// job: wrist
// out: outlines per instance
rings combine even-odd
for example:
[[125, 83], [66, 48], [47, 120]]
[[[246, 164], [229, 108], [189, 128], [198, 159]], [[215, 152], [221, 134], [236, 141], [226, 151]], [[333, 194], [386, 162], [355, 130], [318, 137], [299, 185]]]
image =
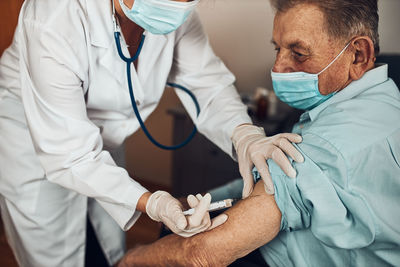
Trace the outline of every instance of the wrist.
[[149, 192], [144, 193], [139, 199], [136, 207], [136, 211], [137, 209], [138, 211], [147, 213], [146, 210], [146, 206], [151, 195], [151, 193]]
[[250, 124], [241, 124], [234, 129], [231, 139], [233, 144], [236, 150], [238, 148], [238, 144], [243, 140], [246, 140], [248, 137], [253, 136], [266, 136], [264, 129], [265, 128], [260, 127]]
[[167, 192], [163, 191], [157, 191], [150, 194], [147, 198], [147, 200], [145, 206], [145, 211], [148, 216], [153, 220], [159, 222], [163, 220], [160, 217], [160, 208], [159, 206], [162, 201], [161, 199], [163, 198], [165, 202], [165, 197], [167, 197], [171, 195]]

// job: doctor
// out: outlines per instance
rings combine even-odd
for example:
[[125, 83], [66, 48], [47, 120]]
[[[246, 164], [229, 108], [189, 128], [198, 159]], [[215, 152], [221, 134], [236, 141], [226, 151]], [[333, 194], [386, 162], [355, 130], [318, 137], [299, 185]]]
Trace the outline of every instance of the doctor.
[[138, 120], [132, 111], [124, 62], [120, 58], [113, 37], [113, 6], [122, 35], [121, 43], [124, 54], [131, 57], [137, 52], [143, 32], [146, 36], [140, 55], [131, 68], [132, 86], [141, 116], [145, 120], [157, 106], [167, 81], [178, 83], [190, 89], [199, 102], [201, 111], [197, 117], [193, 105], [186, 95], [178, 94], [200, 132], [229, 154], [238, 158], [241, 173], [244, 180], [243, 197], [247, 197], [253, 189], [251, 169], [255, 164], [264, 179], [266, 191], [273, 194], [273, 188], [265, 158], [273, 158], [290, 177], [297, 175], [288, 160], [287, 155], [300, 162], [303, 158], [289, 142], [300, 142], [302, 137], [292, 134], [284, 134], [266, 138], [263, 130], [251, 125], [251, 121], [233, 85], [234, 77], [214, 54], [203, 31], [197, 14], [192, 12], [199, 1], [147, 0], [58, 0], [33, 0], [24, 2], [12, 45], [4, 53], [0, 62], [0, 195], [1, 216], [4, 222], [7, 237], [19, 264], [23, 266], [84, 266], [86, 219], [88, 215], [109, 265], [115, 264], [124, 254], [124, 230], [130, 229], [143, 211], [156, 221], [161, 221], [179, 235], [188, 236], [216, 227], [226, 220], [226, 216], [210, 221], [207, 210], [211, 197], [189, 198], [189, 202], [197, 211], [192, 217], [184, 217], [180, 203], [166, 192], [158, 191], [152, 194], [128, 176], [125, 169], [118, 167], [110, 153], [119, 147], [125, 139], [139, 128]]

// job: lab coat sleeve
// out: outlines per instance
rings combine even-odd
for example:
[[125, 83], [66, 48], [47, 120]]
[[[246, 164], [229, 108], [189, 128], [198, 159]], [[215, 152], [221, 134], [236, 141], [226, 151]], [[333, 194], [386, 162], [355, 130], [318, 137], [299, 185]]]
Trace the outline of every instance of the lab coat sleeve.
[[[346, 162], [339, 151], [327, 141], [314, 134], [307, 133], [303, 137], [303, 142], [296, 146], [303, 155], [305, 159], [304, 163], [291, 162], [299, 175], [294, 179], [290, 178], [284, 174], [277, 164], [270, 160], [268, 162], [275, 189], [275, 200], [282, 214], [281, 231], [295, 231], [309, 228], [316, 238], [328, 246], [346, 249], [354, 249], [368, 246], [374, 241], [376, 232], [373, 213], [362, 195], [351, 188], [348, 181], [348, 172]], [[254, 173], [256, 179], [261, 179], [256, 169]]]
[[83, 84], [88, 82], [88, 65], [86, 44], [83, 31], [67, 38], [36, 22], [25, 20], [19, 34], [22, 40], [20, 49], [21, 59], [21, 91], [27, 122], [35, 149], [46, 174], [47, 179], [62, 186], [82, 194], [96, 199], [124, 230], [129, 229], [141, 214], [135, 210], [138, 200], [147, 190], [130, 178], [126, 170], [117, 166], [108, 152], [104, 150], [99, 128], [90, 121], [87, 116]]
[[232, 156], [232, 145], [231, 138], [234, 128], [239, 125], [245, 123], [251, 123], [251, 120], [247, 113], [247, 107], [242, 103], [234, 85], [235, 78], [220, 59], [215, 55], [203, 30], [198, 14], [195, 11], [189, 18], [187, 22], [177, 31], [173, 65], [171, 71], [170, 80], [182, 85], [192, 91], [196, 97], [199, 103], [201, 111], [200, 115], [196, 118], [196, 111], [190, 97], [178, 90], [177, 93], [186, 109], [201, 133], [227, 153]]

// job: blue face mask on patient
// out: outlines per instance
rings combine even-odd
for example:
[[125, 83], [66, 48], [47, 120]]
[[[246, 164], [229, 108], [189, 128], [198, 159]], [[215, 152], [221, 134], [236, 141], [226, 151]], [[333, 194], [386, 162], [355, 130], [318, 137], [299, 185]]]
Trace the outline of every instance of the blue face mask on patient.
[[272, 82], [275, 93], [280, 100], [295, 108], [305, 110], [309, 110], [317, 106], [333, 96], [336, 92], [326, 95], [322, 95], [319, 90], [318, 81], [318, 76], [331, 66], [349, 46], [350, 41], [335, 58], [332, 62], [327, 65], [323, 70], [316, 74], [314, 74], [303, 72], [279, 73], [271, 71]]
[[120, 5], [124, 13], [128, 18], [147, 31], [154, 34], [167, 34], [174, 31], [183, 24], [189, 15], [195, 8], [200, 0], [196, 0], [188, 2], [182, 2], [170, 0], [135, 0], [131, 10], [123, 3], [123, 0], [119, 0]]

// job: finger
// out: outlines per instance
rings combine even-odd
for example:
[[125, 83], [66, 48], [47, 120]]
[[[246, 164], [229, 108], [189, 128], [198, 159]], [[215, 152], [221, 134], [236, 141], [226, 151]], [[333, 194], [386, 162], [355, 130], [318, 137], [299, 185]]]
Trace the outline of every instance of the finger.
[[210, 227], [211, 225], [211, 220], [209, 214], [210, 213], [206, 213], [206, 215], [204, 216], [202, 221], [200, 225], [198, 226], [193, 226], [189, 223], [188, 227], [184, 230], [184, 232], [191, 233], [199, 233], [204, 231]]
[[228, 215], [226, 214], [222, 214], [216, 217], [211, 221], [211, 226], [206, 230], [211, 230], [221, 225], [227, 221], [228, 217]]
[[292, 166], [286, 155], [278, 148], [279, 149], [275, 149], [272, 153], [272, 158], [276, 164], [278, 164], [280, 167], [289, 177], [294, 178], [296, 177], [296, 172], [294, 168]]
[[279, 137], [281, 137], [285, 138], [294, 143], [298, 143], [302, 142], [302, 137], [300, 135], [291, 133], [282, 133], [284, 134], [279, 134]]
[[241, 176], [242, 174], [244, 184], [243, 185], [242, 198], [244, 199], [248, 197], [251, 193], [253, 191], [254, 183], [253, 176], [251, 171], [250, 168], [245, 168], [245, 170], [241, 172]]
[[176, 227], [181, 230], [185, 229], [188, 223], [186, 218], [184, 214], [183, 213], [181, 205], [180, 207], [180, 202], [176, 201], [177, 202], [171, 203], [173, 205], [169, 210], [168, 214], [165, 214], [168, 216], [162, 216], [166, 219], [167, 219], [171, 220]]
[[196, 227], [190, 227], [187, 229], [186, 229], [179, 233], [179, 235], [186, 237], [189, 237], [194, 235], [205, 231], [211, 226], [211, 222], [209, 216], [208, 217], [200, 226]]
[[204, 228], [199, 231], [204, 231], [210, 227], [211, 225], [211, 221], [209, 213], [207, 212], [205, 216], [204, 216], [200, 225], [201, 228]]
[[180, 233], [184, 230], [179, 228], [178, 228], [175, 222], [175, 221], [172, 220], [168, 218], [164, 218], [162, 222], [173, 232], [179, 235], [180, 235]]
[[279, 147], [288, 155], [294, 160], [297, 162], [304, 162], [304, 159], [302, 155], [296, 148], [293, 144], [288, 141], [288, 139], [282, 138], [279, 142]]
[[185, 229], [188, 223], [186, 218], [183, 213], [184, 212], [182, 212], [178, 213], [175, 217], [174, 215], [174, 221], [176, 225], [177, 228], [181, 230]]
[[196, 198], [199, 200], [197, 201], [202, 201], [200, 200], [204, 197], [202, 195], [198, 193], [196, 196]]
[[272, 179], [270, 174], [268, 165], [264, 157], [258, 157], [253, 160], [256, 162], [254, 162], [261, 177], [264, 183], [265, 189], [266, 187], [266, 192], [271, 195], [274, 194], [274, 187]]
[[190, 207], [190, 208], [194, 208], [198, 205], [199, 201], [194, 195], [190, 195], [187, 197], [187, 201]]
[[187, 238], [192, 236], [196, 234], [197, 233], [187, 232], [178, 232], [180, 233], [175, 233], [178, 234], [180, 236]]
[[211, 201], [211, 196], [208, 192], [201, 200], [199, 204], [195, 207], [195, 210], [193, 215], [188, 217], [188, 219], [190, 227], [196, 227], [200, 225], [202, 221], [204, 216], [208, 213], [208, 209]]
[[264, 183], [264, 187], [267, 194], [272, 195], [275, 193], [274, 185], [272, 179], [271, 175], [270, 174], [268, 170], [262, 177], [262, 179]]

